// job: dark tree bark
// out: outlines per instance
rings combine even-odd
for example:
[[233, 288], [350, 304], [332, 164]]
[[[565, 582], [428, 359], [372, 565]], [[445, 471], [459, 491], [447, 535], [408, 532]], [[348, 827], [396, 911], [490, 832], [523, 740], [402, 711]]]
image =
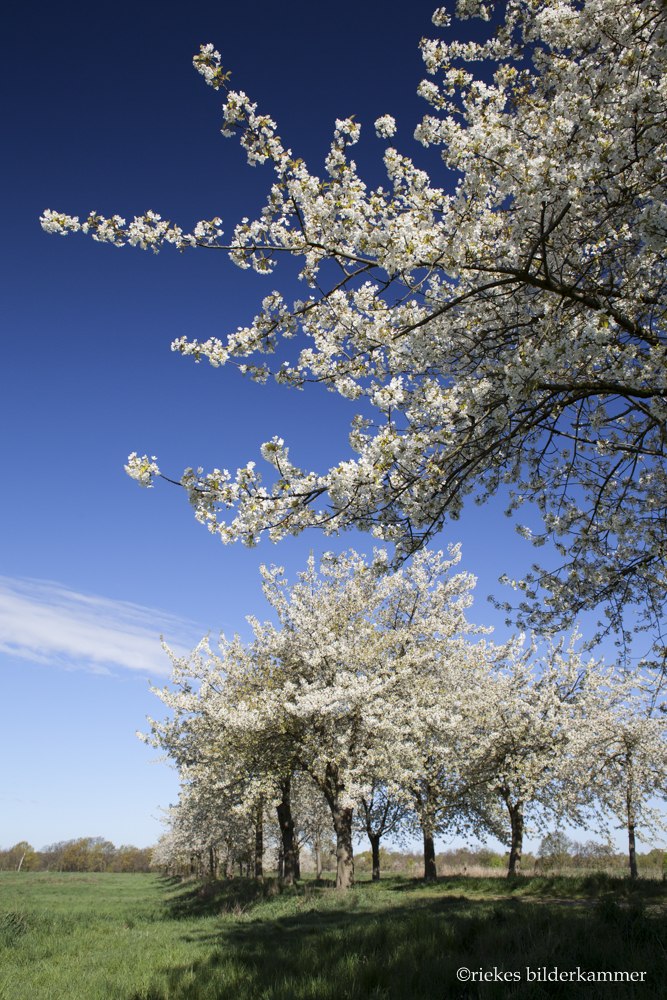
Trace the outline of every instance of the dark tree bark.
[[322, 874], [322, 856], [319, 825], [315, 832], [315, 844], [316, 866], [316, 878], [319, 880]]
[[298, 860], [295, 846], [294, 829], [294, 821], [291, 809], [291, 780], [289, 776], [280, 781], [280, 786], [282, 798], [280, 803], [277, 807], [277, 813], [281, 836], [283, 851], [283, 879], [288, 884], [293, 884], [298, 876]]
[[330, 808], [336, 837], [337, 874], [336, 883], [337, 888], [342, 890], [354, 886], [354, 863], [352, 841], [352, 827], [353, 809], [342, 805], [341, 800], [346, 787], [336, 765], [328, 764], [326, 770], [325, 779], [323, 783], [315, 779], [326, 798]]
[[211, 845], [209, 848], [209, 872], [210, 878], [215, 879], [217, 876], [217, 861], [215, 848]]
[[256, 811], [255, 822], [255, 856], [254, 861], [255, 877], [259, 878], [263, 878], [263, 855], [264, 851], [263, 834], [263, 796], [260, 796]]
[[337, 839], [336, 853], [337, 857], [337, 874], [336, 885], [338, 889], [346, 889], [354, 885], [354, 865], [352, 841], [352, 827], [353, 809], [348, 807], [346, 809], [337, 804], [332, 810], [333, 823]]
[[511, 831], [511, 838], [510, 855], [508, 869], [508, 878], [520, 874], [524, 826], [523, 809], [523, 800], [519, 799], [513, 804], [509, 789], [501, 789], [501, 793], [506, 803], [510, 819]]
[[301, 879], [300, 858], [300, 834], [298, 826], [298, 817], [293, 817], [294, 824], [293, 841], [294, 845], [295, 863], [294, 867], [295, 873], [295, 877], [298, 881]]
[[424, 880], [429, 881], [435, 881], [437, 877], [434, 840], [436, 823], [437, 799], [436, 789], [425, 780], [422, 787], [413, 788], [413, 794], [423, 834], [424, 852]]
[[630, 875], [631, 879], [636, 879], [638, 876], [636, 855], [635, 832], [635, 812], [633, 796], [633, 789], [632, 776], [630, 772], [626, 794], [627, 812], [628, 850], [629, 855]]
[[423, 831], [424, 851], [424, 877], [426, 881], [435, 881], [437, 878], [437, 869], [435, 856], [434, 839], [433, 834], [425, 827]]
[[372, 862], [372, 880], [375, 881], [380, 879], [380, 856], [379, 852], [380, 846], [380, 834], [369, 834], [369, 839], [371, 844]]

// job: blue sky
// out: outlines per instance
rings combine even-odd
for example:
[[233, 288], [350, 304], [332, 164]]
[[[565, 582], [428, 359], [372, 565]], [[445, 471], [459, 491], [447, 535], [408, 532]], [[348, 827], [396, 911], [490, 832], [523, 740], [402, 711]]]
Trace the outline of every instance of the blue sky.
[[[263, 294], [293, 281], [288, 261], [272, 279], [235, 269], [223, 252], [151, 253], [97, 244], [85, 236], [49, 237], [37, 221], [46, 207], [84, 217], [91, 210], [130, 218], [151, 208], [188, 229], [200, 219], [221, 215], [228, 233], [242, 216], [256, 216], [271, 182], [270, 168], [249, 168], [237, 144], [220, 136], [222, 100], [191, 67], [200, 43], [214, 42], [236, 89], [243, 89], [278, 121], [281, 138], [319, 173], [337, 117], [354, 116], [363, 125], [357, 160], [368, 183], [382, 183], [382, 143], [374, 137], [373, 120], [387, 112], [397, 117], [397, 146], [448, 184], [438, 153], [423, 150], [411, 136], [426, 107], [414, 92], [424, 74], [417, 43], [422, 35], [434, 37], [431, 0], [314, 4], [305, 2], [233, 4], [225, 0], [182, 3], [135, 0], [102, 5], [76, 2], [14, 4], [7, 16], [1, 56], [5, 91], [3, 172], [1, 438], [5, 486], [0, 496], [0, 656], [4, 701], [0, 746], [5, 763], [0, 801], [0, 845], [27, 839], [35, 846], [80, 835], [103, 835], [118, 843], [151, 844], [160, 832], [156, 811], [177, 797], [177, 778], [133, 734], [163, 708], [148, 690], [147, 677], [163, 683], [170, 669], [157, 635], [187, 649], [209, 630], [248, 633], [245, 615], [266, 615], [257, 569], [261, 561], [280, 563], [293, 575], [312, 548], [372, 550], [371, 538], [352, 533], [335, 540], [313, 533], [251, 550], [224, 546], [195, 521], [181, 491], [165, 483], [143, 491], [122, 471], [128, 452], [156, 454], [163, 472], [178, 478], [187, 465], [233, 468], [259, 458], [259, 445], [277, 434], [286, 440], [297, 465], [324, 470], [349, 452], [347, 438], [354, 405], [324, 391], [255, 386], [230, 369], [215, 370], [169, 351], [175, 336], [222, 336], [250, 318]], [[501, 617], [485, 600], [502, 572], [526, 572], [535, 554], [516, 534], [499, 501], [482, 509], [472, 507], [441, 539], [463, 543], [463, 567], [480, 578], [471, 621], [498, 625], [498, 639], [508, 634]]]

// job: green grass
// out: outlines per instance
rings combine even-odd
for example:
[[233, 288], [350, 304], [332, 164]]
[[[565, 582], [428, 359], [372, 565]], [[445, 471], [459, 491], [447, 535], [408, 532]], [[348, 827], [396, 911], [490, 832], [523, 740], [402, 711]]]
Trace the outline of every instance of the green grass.
[[[667, 994], [667, 886], [657, 881], [631, 881], [597, 876], [501, 879], [452, 876], [430, 886], [406, 877], [387, 878], [374, 884], [365, 880], [344, 895], [325, 884], [306, 881], [295, 890], [268, 879], [263, 885], [245, 879], [215, 885], [164, 879], [153, 875], [4, 873], [0, 875], [0, 1000], [363, 1000], [414, 1000], [564, 997], [571, 998], [664, 998]], [[527, 983], [526, 968], [645, 971], [643, 983]], [[455, 971], [463, 965], [471, 969], [520, 971], [519, 983], [458, 982]]]

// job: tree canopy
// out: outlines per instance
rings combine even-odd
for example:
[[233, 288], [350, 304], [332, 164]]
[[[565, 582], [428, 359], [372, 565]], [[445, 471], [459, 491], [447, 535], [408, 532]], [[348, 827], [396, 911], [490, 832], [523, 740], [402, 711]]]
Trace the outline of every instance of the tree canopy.
[[[92, 214], [86, 221], [48, 210], [41, 219], [45, 230], [61, 234], [81, 229], [97, 240], [158, 250], [164, 244], [223, 249], [237, 266], [272, 275], [281, 253], [299, 258], [308, 296], [290, 304], [278, 290], [267, 295], [253, 321], [224, 339], [176, 340], [172, 349], [217, 366], [231, 364], [261, 383], [271, 376], [290, 387], [318, 382], [347, 398], [365, 400], [366, 411], [355, 419], [349, 439], [358, 456], [326, 471], [305, 471], [292, 464], [283, 440], [276, 438], [261, 449], [277, 475], [267, 488], [251, 461], [233, 477], [225, 470], [186, 470], [181, 480], [199, 519], [225, 540], [253, 544], [264, 531], [275, 540], [314, 525], [334, 534], [353, 525], [395, 545], [399, 562], [426, 544], [470, 497], [480, 502], [508, 489], [510, 514], [531, 500], [544, 518], [540, 533], [519, 529], [537, 545], [553, 539], [563, 562], [511, 582], [522, 592], [519, 620], [544, 629], [570, 624], [583, 610], [603, 605], [609, 629], [628, 635], [623, 608], [640, 605], [639, 627], [658, 627], [665, 599], [667, 383], [665, 312], [667, 9], [661, 0], [511, 0], [503, 5], [459, 0], [456, 15], [498, 22], [485, 42], [452, 39], [449, 14], [441, 7], [432, 19], [448, 38], [421, 41], [428, 77], [418, 90], [431, 107], [414, 134], [425, 146], [442, 146], [443, 176], [434, 180], [394, 145], [395, 121], [386, 114], [374, 126], [384, 141], [388, 186], [368, 190], [349, 155], [361, 132], [354, 119], [338, 120], [322, 178], [280, 142], [275, 123], [244, 93], [231, 90], [217, 50], [205, 44], [193, 62], [208, 84], [225, 92], [223, 135], [238, 137], [252, 165], [269, 163], [275, 174], [261, 218], [241, 221], [227, 240], [219, 218], [200, 222], [189, 235], [151, 211], [131, 222]], [[127, 472], [145, 486], [161, 473], [155, 459], [132, 454]], [[271, 366], [256, 355], [272, 353], [293, 336], [305, 341], [298, 358]], [[470, 69], [485, 61], [494, 71], [480, 80]]]

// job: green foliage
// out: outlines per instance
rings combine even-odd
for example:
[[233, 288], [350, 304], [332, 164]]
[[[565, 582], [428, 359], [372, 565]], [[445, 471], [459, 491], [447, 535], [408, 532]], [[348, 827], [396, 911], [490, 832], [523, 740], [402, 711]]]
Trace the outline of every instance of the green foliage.
[[570, 852], [573, 850], [574, 844], [560, 829], [547, 834], [541, 841], [538, 853], [540, 859], [543, 867], [556, 868], [561, 868], [566, 866], [570, 860]]
[[[559, 869], [626, 869], [629, 865], [628, 856], [624, 853], [615, 853], [611, 845], [588, 841], [582, 844], [570, 839], [560, 831], [555, 831], [546, 835], [541, 842], [535, 867], [544, 872]], [[664, 852], [659, 849], [653, 849], [647, 853], [637, 855], [637, 865], [648, 874], [660, 872]]]
[[150, 872], [152, 848], [140, 849], [132, 845], [124, 845], [117, 849], [111, 842], [101, 837], [85, 837], [52, 844], [39, 851], [35, 851], [30, 844], [24, 841], [5, 851], [0, 850], [0, 871], [16, 871], [21, 864], [21, 872], [53, 871], [68, 872]]
[[666, 866], [667, 852], [655, 848], [646, 853], [637, 853], [637, 864], [639, 869], [656, 869], [661, 871]]
[[[20, 875], [8, 872], [0, 877], [0, 995], [3, 1000], [191, 1000], [448, 1000], [463, 998], [527, 1000], [537, 995], [534, 983], [461, 985], [455, 977], [459, 967], [515, 970], [557, 965], [562, 969], [647, 970], [641, 1000], [656, 1000], [664, 995], [664, 957], [658, 943], [667, 943], [666, 886], [660, 881], [613, 879], [599, 873], [575, 878], [519, 877], [513, 880], [454, 876], [430, 884], [393, 875], [376, 884], [365, 880], [345, 894], [334, 891], [332, 881], [308, 881], [298, 887], [282, 886], [275, 880], [236, 879], [212, 884], [140, 874], [132, 879], [109, 873]], [[589, 986], [567, 983], [547, 995], [585, 1000], [602, 995]], [[639, 995], [632, 984], [614, 984], [613, 1000]]]
[[468, 848], [459, 848], [455, 851], [448, 851], [437, 855], [438, 872], [445, 874], [452, 869], [469, 869], [475, 867], [498, 869], [508, 868], [509, 855], [501, 855], [483, 846]]
[[19, 869], [27, 871], [36, 870], [39, 866], [40, 861], [39, 856], [31, 845], [26, 841], [21, 841], [8, 850], [0, 853], [0, 867], [15, 871]]
[[[368, 850], [354, 855], [355, 872], [362, 873], [372, 871], [372, 852]], [[393, 866], [397, 857], [401, 857], [395, 852], [392, 854], [383, 847], [380, 847], [379, 851], [380, 867], [381, 872], [386, 872], [396, 870]]]
[[498, 854], [489, 850], [483, 850], [478, 852], [479, 864], [485, 867], [496, 868], [503, 868], [503, 858]]

